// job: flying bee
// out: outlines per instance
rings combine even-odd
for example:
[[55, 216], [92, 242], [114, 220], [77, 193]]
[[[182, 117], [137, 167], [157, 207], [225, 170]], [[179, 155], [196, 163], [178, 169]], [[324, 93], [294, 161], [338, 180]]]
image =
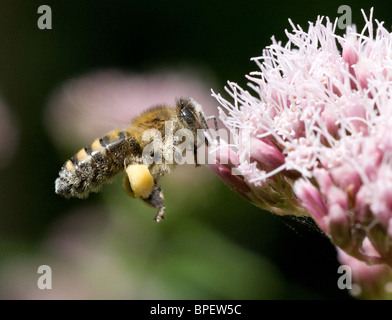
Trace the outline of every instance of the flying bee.
[[[129, 196], [141, 199], [158, 210], [155, 220], [158, 222], [164, 218], [165, 205], [162, 190], [158, 183], [160, 177], [172, 171], [183, 155], [179, 147], [193, 148], [192, 152], [197, 166], [197, 149], [205, 140], [208, 145], [208, 140], [203, 132], [209, 129], [201, 106], [191, 98], [177, 100], [175, 107], [165, 106], [157, 106], [149, 109], [134, 119], [126, 130], [118, 129], [110, 132], [103, 137], [94, 141], [90, 146], [83, 148], [63, 165], [55, 182], [55, 192], [67, 198], [73, 197], [85, 198], [92, 192], [97, 192], [105, 182], [120, 172], [125, 171], [123, 186]], [[172, 132], [185, 132], [185, 143], [176, 135], [167, 135], [168, 123]], [[166, 154], [172, 154], [177, 161], [170, 161]]]

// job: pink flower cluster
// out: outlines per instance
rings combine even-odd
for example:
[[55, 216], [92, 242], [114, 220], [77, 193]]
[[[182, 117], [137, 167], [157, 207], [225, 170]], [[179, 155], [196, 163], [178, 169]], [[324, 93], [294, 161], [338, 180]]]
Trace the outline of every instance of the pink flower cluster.
[[310, 23], [307, 31], [291, 23], [292, 32], [286, 32], [289, 41], [284, 45], [273, 38], [271, 45], [264, 50], [262, 56], [253, 58], [259, 69], [247, 76], [252, 93], [229, 81], [226, 91], [232, 97], [228, 100], [218, 94], [212, 93], [222, 106], [220, 118], [232, 134], [233, 142], [220, 148], [228, 151], [230, 161], [219, 161], [211, 168], [246, 198], [263, 208], [279, 214], [310, 215], [331, 239], [333, 243], [349, 255], [369, 264], [384, 263], [392, 267], [392, 35], [383, 27], [383, 23], [372, 19], [372, 10], [368, 19], [364, 13], [366, 24], [361, 33], [357, 33], [354, 27], [348, 28], [345, 37], [340, 37], [335, 33], [337, 22], [333, 23], [327, 18], [319, 17], [315, 23]]

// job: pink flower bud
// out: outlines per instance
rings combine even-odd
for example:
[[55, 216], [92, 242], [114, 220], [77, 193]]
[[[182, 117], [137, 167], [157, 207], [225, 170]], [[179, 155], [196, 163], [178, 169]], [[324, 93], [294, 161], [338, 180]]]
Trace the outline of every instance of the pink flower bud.
[[372, 78], [372, 74], [371, 69], [368, 65], [367, 67], [363, 61], [355, 66], [354, 67], [355, 77], [357, 80], [359, 84], [361, 89], [367, 89], [368, 87], [368, 80]]
[[312, 215], [323, 231], [327, 230], [326, 224], [324, 219], [328, 212], [327, 208], [318, 189], [315, 187], [308, 181], [301, 179], [295, 183], [294, 187], [294, 191], [297, 197], [301, 200], [303, 207], [309, 211]]
[[349, 42], [351, 40], [350, 39], [343, 45], [342, 50], [342, 57], [345, 62], [351, 67], [357, 63], [359, 58], [358, 55], [357, 51], [357, 47], [355, 48], [353, 44]]
[[271, 143], [267, 143], [259, 139], [252, 137], [250, 140], [250, 155], [251, 161], [257, 161], [258, 165], [261, 170], [270, 171], [276, 169], [284, 163], [285, 159], [284, 155]]
[[360, 103], [360, 101], [351, 101], [346, 104], [345, 107], [344, 113], [347, 118], [352, 118], [352, 120], [350, 120], [351, 125], [354, 130], [354, 132], [361, 133], [364, 135], [368, 135], [368, 125], [366, 122], [366, 110], [365, 106]]
[[251, 201], [249, 197], [250, 189], [241, 176], [233, 173], [239, 163], [239, 158], [237, 154], [222, 140], [221, 146], [216, 152], [216, 158], [215, 163], [209, 165], [210, 169], [214, 172], [230, 187], [236, 191], [249, 201]]
[[355, 219], [358, 224], [364, 227], [367, 227], [373, 221], [373, 217], [371, 212], [370, 210], [371, 194], [371, 190], [369, 190], [368, 186], [362, 186], [359, 190], [355, 196], [355, 210], [356, 214]]
[[330, 106], [326, 106], [321, 114], [321, 118], [322, 122], [325, 126], [328, 132], [331, 136], [336, 136], [338, 131], [339, 126], [338, 123], [338, 114], [336, 113], [336, 109]]
[[338, 205], [339, 206], [345, 210], [348, 210], [348, 200], [347, 193], [343, 190], [333, 185], [328, 191], [328, 192], [326, 196], [327, 198], [328, 208], [330, 208], [334, 205]]
[[326, 219], [328, 226], [328, 232], [332, 239], [334, 244], [346, 250], [351, 251], [352, 245], [351, 228], [350, 219], [348, 215], [347, 211], [337, 204], [334, 204], [329, 207], [328, 214]]
[[384, 170], [380, 170], [379, 174], [385, 176], [380, 176], [378, 180], [372, 185], [374, 186], [373, 191], [372, 201], [370, 205], [370, 208], [375, 217], [376, 217], [385, 229], [387, 229], [392, 218], [392, 180], [390, 180], [392, 177], [391, 173], [385, 172]]
[[332, 169], [331, 168], [330, 172], [332, 179], [335, 185], [352, 198], [354, 198], [359, 189], [362, 184], [359, 174], [349, 163], [345, 163], [340, 166]]
[[238, 154], [231, 148], [227, 144], [225, 141], [221, 141], [219, 148], [214, 149], [209, 153], [216, 157], [215, 158], [215, 162], [221, 164], [226, 165], [227, 168], [232, 169], [230, 168], [235, 168], [240, 164], [240, 160]]
[[251, 202], [251, 198], [247, 195], [250, 194], [251, 190], [240, 176], [232, 174], [232, 170], [223, 165], [216, 163], [217, 164], [213, 164], [209, 165], [210, 169], [214, 172], [231, 188], [237, 192], [247, 200]]
[[375, 265], [371, 266], [349, 255], [342, 250], [338, 249], [338, 260], [344, 265], [348, 266], [354, 283], [350, 292], [354, 296], [363, 298], [382, 299], [391, 299], [391, 293], [386, 286], [386, 283], [392, 281], [392, 270], [385, 265]]
[[313, 172], [320, 189], [322, 195], [323, 194], [327, 194], [329, 190], [329, 189], [332, 185], [332, 181], [330, 176], [327, 171], [328, 170], [316, 168]]

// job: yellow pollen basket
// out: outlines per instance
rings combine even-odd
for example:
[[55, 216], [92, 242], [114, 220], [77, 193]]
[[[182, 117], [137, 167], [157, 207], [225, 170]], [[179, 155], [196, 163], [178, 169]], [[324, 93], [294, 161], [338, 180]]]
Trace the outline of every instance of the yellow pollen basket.
[[127, 175], [124, 180], [123, 185], [126, 192], [129, 196], [139, 198], [146, 199], [151, 195], [152, 189], [154, 185], [154, 180], [150, 172], [147, 167], [148, 166], [142, 165], [137, 164], [135, 165], [129, 165], [126, 169], [126, 173]]

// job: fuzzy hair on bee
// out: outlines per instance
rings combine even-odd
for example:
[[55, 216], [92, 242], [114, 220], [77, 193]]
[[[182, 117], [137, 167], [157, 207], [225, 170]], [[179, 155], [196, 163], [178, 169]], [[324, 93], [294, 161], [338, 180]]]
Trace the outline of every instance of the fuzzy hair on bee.
[[[167, 136], [168, 125], [173, 133], [186, 128], [188, 141], [193, 143], [195, 161], [197, 157], [197, 149], [203, 139], [197, 139], [200, 130], [209, 130], [204, 113], [201, 106], [191, 98], [187, 99], [182, 98], [177, 100], [174, 107], [163, 105], [156, 106], [148, 109], [140, 115], [132, 120], [128, 128], [124, 130], [117, 129], [94, 141], [88, 146], [81, 149], [63, 165], [55, 182], [55, 192], [67, 198], [86, 198], [90, 192], [98, 192], [104, 183], [108, 181], [120, 172], [125, 172], [123, 185], [126, 193], [131, 197], [140, 198], [149, 205], [156, 208], [158, 212], [154, 219], [158, 222], [163, 219], [165, 209], [163, 192], [158, 184], [160, 177], [171, 172], [176, 165], [176, 161], [167, 161], [165, 157], [161, 157], [159, 161], [154, 161], [157, 155], [173, 154], [176, 159], [183, 157], [178, 147], [181, 142], [172, 135]], [[150, 160], [146, 162], [146, 156]], [[154, 134], [145, 134], [149, 132]]]

